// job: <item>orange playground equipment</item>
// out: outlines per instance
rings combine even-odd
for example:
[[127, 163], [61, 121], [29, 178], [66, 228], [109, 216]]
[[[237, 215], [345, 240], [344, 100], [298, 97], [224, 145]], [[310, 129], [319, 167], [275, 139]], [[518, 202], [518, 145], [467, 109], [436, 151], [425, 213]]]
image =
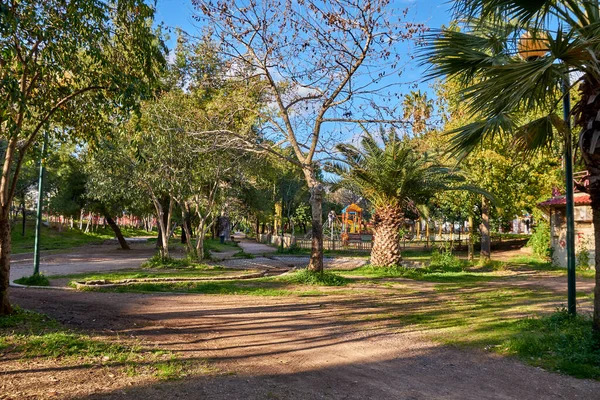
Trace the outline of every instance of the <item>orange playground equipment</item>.
[[342, 232], [349, 234], [360, 234], [362, 230], [362, 209], [356, 204], [353, 203], [346, 207], [342, 211]]

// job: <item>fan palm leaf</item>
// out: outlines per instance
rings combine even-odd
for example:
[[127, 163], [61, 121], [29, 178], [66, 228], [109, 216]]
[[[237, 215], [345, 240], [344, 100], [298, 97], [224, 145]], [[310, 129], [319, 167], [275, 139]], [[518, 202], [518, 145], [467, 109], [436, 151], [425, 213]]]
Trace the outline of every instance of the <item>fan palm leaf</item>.
[[[559, 118], [563, 89], [579, 88], [579, 95], [571, 113], [579, 130], [580, 153], [589, 173], [589, 189], [594, 217], [595, 249], [600, 248], [600, 0], [456, 0], [453, 8], [455, 18], [463, 22], [462, 33], [454, 27], [430, 34], [421, 54], [423, 61], [431, 65], [429, 77], [456, 77], [463, 85], [462, 92], [473, 122], [453, 131], [452, 150], [465, 155], [487, 137], [498, 133], [512, 136], [518, 145], [527, 150], [539, 149], [549, 145], [558, 136], [570, 140], [571, 131]], [[545, 45], [546, 54], [530, 60], [525, 53], [518, 54], [519, 42], [527, 31]], [[594, 328], [600, 332], [600, 258], [597, 258], [594, 315]], [[544, 111], [544, 115], [532, 121], [522, 118], [523, 113], [540, 113]]]

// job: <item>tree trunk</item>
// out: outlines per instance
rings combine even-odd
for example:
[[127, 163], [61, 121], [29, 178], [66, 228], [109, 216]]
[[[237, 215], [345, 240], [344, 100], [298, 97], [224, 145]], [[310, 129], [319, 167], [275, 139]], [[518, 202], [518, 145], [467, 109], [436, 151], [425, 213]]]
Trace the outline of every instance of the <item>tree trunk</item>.
[[474, 258], [474, 249], [473, 220], [473, 216], [469, 214], [468, 221], [469, 225], [468, 244], [468, 261], [472, 262]]
[[258, 214], [256, 214], [256, 224], [255, 228], [256, 236], [257, 242], [259, 237], [260, 231], [260, 222]]
[[121, 247], [121, 249], [126, 250], [130, 250], [130, 248], [125, 239], [119, 227], [107, 212], [105, 214], [104, 212], [105, 220], [111, 228], [115, 234], [116, 237]]
[[490, 260], [491, 252], [491, 244], [489, 222], [489, 203], [488, 198], [482, 197], [482, 223], [480, 224], [481, 240], [480, 262], [485, 262]]
[[400, 246], [400, 230], [403, 220], [403, 215], [402, 210], [398, 207], [390, 206], [378, 207], [373, 217], [374, 233], [374, 241], [371, 256], [371, 265], [389, 267], [399, 265], [402, 260]]
[[312, 242], [310, 260], [308, 267], [308, 270], [314, 272], [323, 272], [323, 237], [322, 214], [322, 206], [323, 188], [321, 184], [317, 183], [311, 186], [311, 195], [310, 199], [312, 214]]
[[189, 206], [184, 202], [181, 206], [183, 223], [182, 224], [182, 241], [186, 246], [187, 253], [193, 257], [197, 257], [197, 254], [194, 255], [195, 249], [192, 245], [191, 240], [192, 239], [190, 225], [191, 227], [191, 220], [189, 212]]
[[83, 208], [80, 210], [79, 227], [80, 232], [83, 228], [84, 209]]
[[207, 226], [206, 223], [208, 216], [202, 217], [199, 212], [197, 214], [200, 220], [197, 231], [196, 246], [196, 251], [199, 260], [204, 260], [204, 245], [206, 234], [213, 225], [217, 225], [211, 222], [211, 226]]
[[12, 313], [12, 308], [9, 301], [8, 291], [9, 289], [10, 265], [11, 240], [10, 223], [7, 213], [5, 216], [0, 215], [0, 315], [7, 315]]
[[22, 206], [22, 237], [24, 237], [26, 232], [26, 211], [25, 204], [23, 201]]

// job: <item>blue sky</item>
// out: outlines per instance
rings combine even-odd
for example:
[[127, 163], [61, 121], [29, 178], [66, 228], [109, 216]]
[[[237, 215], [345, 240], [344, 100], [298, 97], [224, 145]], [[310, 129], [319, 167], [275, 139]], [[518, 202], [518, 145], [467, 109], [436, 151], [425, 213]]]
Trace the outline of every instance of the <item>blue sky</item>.
[[[408, 21], [425, 23], [430, 28], [438, 28], [450, 21], [450, 10], [451, 4], [445, 0], [396, 0], [394, 6], [397, 8], [410, 8]], [[156, 18], [157, 22], [163, 22], [168, 28], [180, 28], [193, 35], [199, 31], [200, 24], [192, 18], [195, 11], [190, 0], [157, 0], [157, 11]], [[421, 90], [429, 92], [430, 96], [434, 96], [429, 89], [430, 82], [423, 82], [421, 78], [423, 74], [423, 68], [419, 67], [416, 61], [409, 64], [404, 72], [402, 77], [403, 81], [415, 81]], [[168, 43], [169, 48], [173, 48], [175, 41], [175, 36], [173, 33]]]

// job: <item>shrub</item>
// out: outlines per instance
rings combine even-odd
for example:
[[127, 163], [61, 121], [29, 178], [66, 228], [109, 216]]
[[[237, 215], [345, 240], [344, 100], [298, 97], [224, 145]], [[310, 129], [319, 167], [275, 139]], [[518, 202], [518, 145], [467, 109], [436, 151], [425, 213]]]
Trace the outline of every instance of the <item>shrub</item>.
[[15, 280], [14, 282], [18, 284], [30, 286], [49, 286], [49, 281], [47, 277], [42, 274], [34, 274], [34, 275], [27, 277], [23, 277]]
[[193, 264], [189, 258], [177, 259], [169, 257], [163, 257], [159, 254], [156, 254], [142, 264], [142, 268], [171, 268], [173, 269], [190, 267]]
[[452, 254], [452, 250], [449, 244], [446, 244], [444, 247], [437, 249], [432, 252], [430, 265], [428, 268], [429, 271], [434, 272], [440, 271], [449, 272], [459, 272], [463, 270], [463, 265], [460, 259]]
[[576, 268], [584, 270], [590, 269], [590, 261], [591, 259], [588, 247], [589, 247], [590, 243], [590, 239], [585, 237], [580, 237], [579, 248], [576, 257]]
[[303, 269], [294, 273], [281, 277], [282, 280], [293, 283], [309, 285], [334, 286], [341, 286], [345, 285], [350, 281], [348, 279], [330, 272], [312, 272], [307, 269]]
[[530, 238], [527, 245], [532, 247], [534, 254], [547, 259], [551, 259], [552, 257], [551, 237], [550, 228], [547, 222], [543, 221], [540, 221], [535, 228], [533, 233]]
[[280, 245], [277, 248], [277, 253], [286, 254], [296, 254], [303, 253], [303, 249], [296, 244], [298, 243], [292, 243], [289, 247], [282, 250]]

